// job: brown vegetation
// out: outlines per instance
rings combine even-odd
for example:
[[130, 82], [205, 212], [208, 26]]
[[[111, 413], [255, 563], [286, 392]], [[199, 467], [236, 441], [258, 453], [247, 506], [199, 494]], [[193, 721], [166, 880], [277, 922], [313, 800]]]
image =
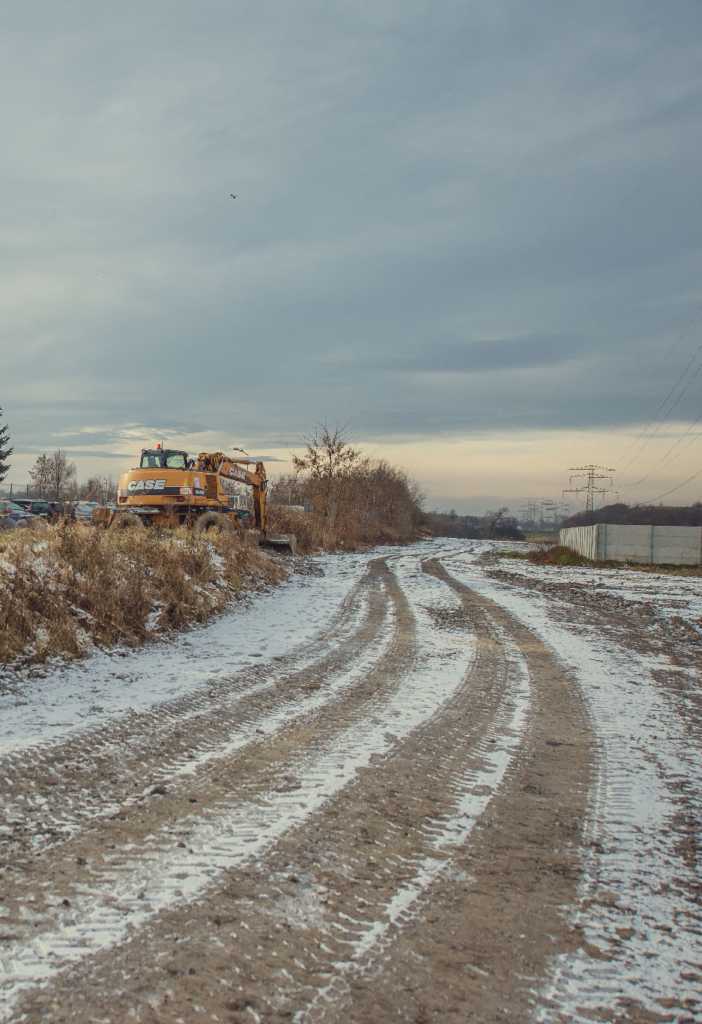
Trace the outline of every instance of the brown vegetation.
[[220, 610], [247, 585], [254, 586], [282, 579], [285, 573], [277, 563], [259, 551], [256, 543], [229, 533], [200, 535], [184, 529], [109, 532], [80, 524], [65, 523], [61, 526], [11, 531], [0, 536], [0, 663], [19, 658], [27, 662], [40, 661], [52, 655], [77, 658], [96, 646], [109, 646], [120, 642], [132, 645], [144, 643], [168, 630], [203, 621]]
[[415, 539], [419, 535], [413, 532], [409, 535], [375, 520], [353, 516], [341, 518], [305, 513], [296, 508], [279, 505], [268, 505], [268, 527], [271, 533], [294, 534], [297, 542], [296, 549], [299, 554], [310, 554], [316, 551], [339, 552], [359, 551], [380, 544], [403, 544]]
[[[408, 543], [422, 535], [425, 519], [421, 506], [423, 495], [418, 484], [403, 471], [383, 461], [367, 457], [359, 447], [348, 440], [342, 427], [333, 430], [322, 424], [305, 438], [305, 453], [292, 459], [297, 473], [273, 480], [269, 493], [272, 501], [279, 502], [268, 506], [268, 527], [272, 533], [295, 533], [298, 552], [353, 550], [384, 543], [399, 544]], [[306, 500], [311, 512], [305, 513], [290, 505], [302, 505]]]
[[[184, 628], [221, 610], [246, 586], [273, 582], [286, 576], [279, 563], [258, 549], [257, 537], [216, 531], [205, 534], [184, 528], [107, 531], [88, 525], [65, 522], [58, 526], [8, 531], [0, 536], [0, 664], [19, 659], [30, 663], [54, 655], [77, 658], [96, 646], [145, 643], [170, 629]], [[271, 481], [267, 528], [272, 533], [294, 533], [300, 554], [322, 551], [352, 551], [383, 543], [403, 544], [420, 537], [424, 523], [419, 486], [400, 470], [383, 461], [370, 459], [346, 440], [343, 430], [329, 431], [325, 426], [307, 439], [305, 455], [294, 458], [296, 473]], [[64, 485], [48, 478], [51, 467], [64, 475], [72, 468], [55, 458], [37, 460], [46, 472], [43, 487]], [[306, 501], [313, 511], [308, 514], [295, 507]]]
[[580, 565], [593, 564], [587, 559], [567, 548], [559, 545], [544, 545], [535, 550], [527, 551], [503, 551], [499, 552], [500, 557], [527, 560], [534, 564], [541, 565]]

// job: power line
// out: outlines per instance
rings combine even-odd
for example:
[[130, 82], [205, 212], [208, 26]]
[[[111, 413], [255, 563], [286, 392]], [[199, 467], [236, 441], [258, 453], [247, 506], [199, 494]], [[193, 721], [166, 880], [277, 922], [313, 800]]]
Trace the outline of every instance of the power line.
[[[623, 492], [623, 496], [628, 494], [647, 479], [676, 460], [693, 442], [699, 438], [702, 434], [695, 435], [681, 451], [669, 458], [676, 449], [692, 431], [702, 418], [702, 411], [691, 421], [687, 427], [666, 452], [659, 458], [658, 462], [633, 484]], [[702, 386], [689, 398], [685, 408], [685, 412], [692, 406], [696, 404], [702, 393]]]
[[[702, 350], [702, 343], [701, 343], [675, 384], [671, 389], [666, 397], [657, 410], [635, 440], [629, 447], [622, 457], [623, 459], [634, 448], [645, 434], [656, 418], [665, 406], [692, 364]], [[620, 471], [620, 476], [630, 466], [637, 456], [633, 456], [635, 457]], [[669, 412], [676, 406], [678, 398]], [[699, 370], [700, 366], [693, 376], [692, 380]], [[685, 389], [685, 391], [691, 382], [690, 380]], [[658, 427], [665, 421], [663, 419]], [[667, 418], [668, 413], [665, 418]]]
[[558, 502], [550, 498], [528, 498], [525, 503], [520, 509], [520, 520], [525, 523], [532, 523], [542, 529], [552, 526], [557, 527], [559, 522], [565, 517], [570, 507], [568, 503]]
[[663, 498], [674, 492], [701, 475], [702, 475], [702, 469], [701, 469], [680, 484], [661, 495], [660, 495], [653, 499], [649, 500], [646, 504], [650, 504]]
[[[699, 365], [668, 411], [658, 424], [656, 428], [646, 440], [644, 444], [639, 451], [633, 457], [621, 471], [619, 475], [622, 475], [645, 450], [649, 444], [655, 437], [663, 425], [668, 419], [680, 400], [694, 380], [702, 368], [702, 360]], [[682, 378], [696, 356], [697, 352], [675, 386], [679, 383]], [[634, 444], [636, 444], [648, 427], [647, 426]], [[701, 344], [698, 353], [702, 350], [702, 342]]]
[[[617, 428], [624, 420], [660, 372], [663, 367], [675, 350], [685, 337], [702, 310], [701, 304], [677, 340], [673, 345], [644, 387], [628, 406], [618, 421], [602, 439], [591, 451], [590, 456], [612, 435]], [[632, 445], [624, 454], [623, 459], [631, 449]], [[648, 426], [643, 430], [648, 429]]]
[[702, 436], [702, 432], [694, 436], [680, 452], [667, 462], [664, 462], [667, 458], [690, 432], [693, 428], [702, 418], [702, 411], [674, 444], [665, 454], [654, 467], [634, 484], [624, 491], [622, 496], [626, 495], [655, 473], [663, 462], [666, 466], [674, 461], [687, 450], [689, 446]]

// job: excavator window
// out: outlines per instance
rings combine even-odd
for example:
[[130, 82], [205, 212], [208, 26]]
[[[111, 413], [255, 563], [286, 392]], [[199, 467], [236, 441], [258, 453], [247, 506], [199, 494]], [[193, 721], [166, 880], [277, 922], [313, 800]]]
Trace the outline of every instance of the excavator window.
[[162, 468], [163, 464], [163, 455], [159, 452], [158, 454], [152, 453], [142, 454], [141, 464], [140, 468], [145, 469], [151, 469]]
[[166, 467], [174, 469], [187, 469], [186, 461], [187, 457], [185, 453], [177, 452], [166, 452]]

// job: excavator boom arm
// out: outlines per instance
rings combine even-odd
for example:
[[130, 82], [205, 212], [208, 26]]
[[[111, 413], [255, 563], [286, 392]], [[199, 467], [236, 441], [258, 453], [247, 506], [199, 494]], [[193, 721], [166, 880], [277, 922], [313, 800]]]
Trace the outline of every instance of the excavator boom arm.
[[[266, 525], [266, 497], [267, 483], [265, 470], [263, 462], [253, 463], [247, 460], [238, 460], [232, 459], [223, 453], [200, 453], [195, 463], [194, 469], [203, 472], [215, 472], [224, 478], [249, 485], [253, 491], [254, 512], [256, 525], [261, 531], [265, 531]], [[255, 466], [254, 470], [249, 469], [248, 466]]]

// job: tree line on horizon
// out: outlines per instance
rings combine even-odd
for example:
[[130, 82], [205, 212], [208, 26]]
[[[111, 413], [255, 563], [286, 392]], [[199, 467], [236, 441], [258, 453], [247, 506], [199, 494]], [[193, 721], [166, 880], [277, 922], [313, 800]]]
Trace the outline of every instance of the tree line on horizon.
[[638, 505], [630, 506], [623, 503], [616, 503], [593, 511], [577, 513], [562, 522], [561, 528], [568, 528], [600, 524], [619, 525], [702, 526], [702, 502], [698, 501], [689, 506]]

